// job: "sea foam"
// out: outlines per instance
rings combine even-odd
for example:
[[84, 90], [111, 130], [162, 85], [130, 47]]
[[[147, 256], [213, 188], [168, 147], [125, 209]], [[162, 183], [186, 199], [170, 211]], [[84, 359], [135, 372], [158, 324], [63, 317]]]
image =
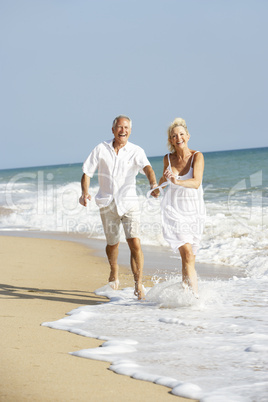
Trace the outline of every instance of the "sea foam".
[[264, 401], [268, 396], [266, 371], [268, 360], [267, 346], [268, 342], [266, 313], [267, 301], [267, 278], [231, 278], [226, 281], [199, 281], [200, 299], [190, 298], [181, 285], [181, 277], [171, 279], [157, 283], [151, 288], [146, 288], [146, 301], [140, 303], [133, 295], [133, 287], [115, 291], [106, 285], [96, 291], [96, 294], [105, 295], [111, 299], [108, 303], [92, 306], [84, 306], [70, 312], [68, 316], [58, 321], [42, 324], [55, 328], [62, 329], [86, 336], [93, 336], [104, 341], [102, 347], [71, 352], [76, 356], [111, 362], [110, 370], [139, 379], [154, 382], [172, 388], [172, 394], [207, 401], [218, 400], [243, 401]]

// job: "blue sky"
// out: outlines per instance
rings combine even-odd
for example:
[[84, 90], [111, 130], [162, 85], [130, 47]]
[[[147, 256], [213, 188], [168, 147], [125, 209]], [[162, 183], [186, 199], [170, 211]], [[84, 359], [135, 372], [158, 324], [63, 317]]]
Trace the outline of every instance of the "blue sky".
[[185, 117], [191, 136], [189, 147], [203, 152], [232, 149], [267, 147], [268, 41], [268, 0], [58, 0], [0, 0], [0, 128], [2, 145], [0, 149], [0, 169], [20, 167], [82, 162], [96, 144], [112, 137], [111, 128], [113, 118], [120, 114], [127, 114], [133, 119], [133, 128], [130, 140], [144, 148], [148, 156], [164, 155], [167, 151], [166, 144], [166, 129], [175, 117]]

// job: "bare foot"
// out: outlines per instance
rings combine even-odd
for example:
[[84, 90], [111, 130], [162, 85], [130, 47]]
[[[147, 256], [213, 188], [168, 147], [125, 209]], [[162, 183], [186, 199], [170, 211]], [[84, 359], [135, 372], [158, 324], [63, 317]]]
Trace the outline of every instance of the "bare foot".
[[183, 288], [185, 292], [191, 292], [197, 300], [198, 298], [199, 300], [199, 296], [198, 293], [194, 291], [192, 287], [187, 284], [189, 283], [182, 282], [182, 288]]
[[114, 281], [109, 281], [109, 283], [110, 287], [114, 290], [118, 290], [119, 286], [119, 280], [112, 280]]
[[138, 297], [138, 300], [145, 300], [144, 288], [142, 284], [136, 283], [135, 282], [135, 286], [134, 295]]

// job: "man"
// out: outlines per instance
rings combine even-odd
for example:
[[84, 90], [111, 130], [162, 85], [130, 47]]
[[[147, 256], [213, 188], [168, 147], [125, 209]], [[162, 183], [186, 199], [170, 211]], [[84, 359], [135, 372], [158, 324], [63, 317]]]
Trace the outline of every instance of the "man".
[[80, 202], [83, 206], [87, 206], [87, 200], [92, 200], [89, 191], [90, 179], [96, 170], [98, 170], [99, 190], [95, 198], [95, 200], [100, 209], [100, 213], [107, 243], [106, 252], [110, 267], [109, 283], [114, 289], [118, 289], [118, 265], [117, 261], [120, 237], [120, 224], [123, 224], [125, 235], [131, 254], [131, 268], [134, 276], [135, 288], [134, 294], [140, 299], [144, 299], [144, 295], [142, 283], [142, 274], [144, 261], [140, 243], [139, 225], [140, 215], [138, 200], [136, 192], [136, 175], [140, 172], [146, 175], [150, 183], [151, 189], [157, 187], [155, 174], [145, 154], [144, 150], [128, 141], [131, 132], [132, 122], [130, 118], [126, 116], [120, 115], [114, 119], [112, 129], [114, 136], [112, 140], [103, 142], [96, 146], [83, 164], [83, 175], [81, 180], [82, 194]]

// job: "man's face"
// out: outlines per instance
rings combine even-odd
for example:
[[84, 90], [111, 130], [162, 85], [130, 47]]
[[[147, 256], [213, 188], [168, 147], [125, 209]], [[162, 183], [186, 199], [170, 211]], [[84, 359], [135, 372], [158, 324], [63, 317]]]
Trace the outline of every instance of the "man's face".
[[119, 118], [115, 127], [112, 128], [113, 133], [115, 138], [115, 145], [119, 145], [122, 146], [126, 145], [126, 144], [131, 133], [130, 121], [124, 118]]

